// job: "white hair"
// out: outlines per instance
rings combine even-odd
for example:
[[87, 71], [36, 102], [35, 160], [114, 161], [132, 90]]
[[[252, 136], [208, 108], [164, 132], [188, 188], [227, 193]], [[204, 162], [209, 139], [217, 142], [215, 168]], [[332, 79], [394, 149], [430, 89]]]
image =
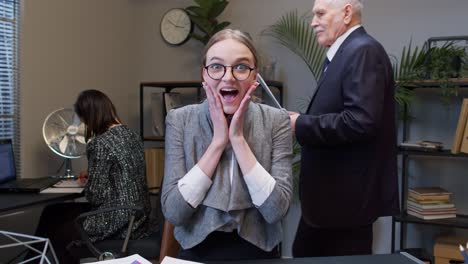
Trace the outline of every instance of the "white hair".
[[363, 0], [327, 0], [328, 2], [334, 4], [332, 5], [338, 6], [340, 7], [345, 5], [346, 4], [351, 4], [354, 10], [357, 14], [361, 15], [363, 7]]

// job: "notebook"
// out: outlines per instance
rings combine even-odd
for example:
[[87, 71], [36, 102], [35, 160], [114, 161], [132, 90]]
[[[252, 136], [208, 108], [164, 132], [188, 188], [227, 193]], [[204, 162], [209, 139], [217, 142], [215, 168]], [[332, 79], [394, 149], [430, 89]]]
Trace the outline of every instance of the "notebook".
[[4, 140], [0, 140], [0, 192], [4, 193], [9, 192], [13, 193], [18, 192], [38, 193], [42, 190], [47, 188], [59, 181], [59, 179], [53, 178], [46, 178], [24, 179], [17, 179], [14, 159], [14, 155], [11, 138]]

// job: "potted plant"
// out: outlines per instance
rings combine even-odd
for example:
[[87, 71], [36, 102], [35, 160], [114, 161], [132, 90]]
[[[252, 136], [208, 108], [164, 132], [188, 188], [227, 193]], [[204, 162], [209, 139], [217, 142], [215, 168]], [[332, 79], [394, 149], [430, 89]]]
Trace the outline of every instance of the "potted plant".
[[201, 33], [191, 33], [190, 37], [200, 41], [205, 45], [211, 37], [217, 32], [227, 27], [231, 23], [226, 21], [220, 22], [216, 19], [225, 9], [229, 2], [226, 0], [194, 0], [197, 6], [190, 6], [185, 9], [188, 13], [192, 21]]
[[265, 29], [261, 34], [272, 37], [277, 40], [279, 44], [289, 49], [297, 55], [304, 61], [316, 80], [319, 78], [322, 70], [322, 65], [326, 50], [317, 43], [315, 35], [307, 20], [307, 14], [300, 16], [298, 16], [297, 10], [293, 10], [280, 17], [278, 21]]
[[458, 86], [452, 79], [460, 77], [461, 63], [466, 55], [464, 48], [455, 46], [453, 42], [449, 41], [440, 47], [432, 47], [428, 49], [425, 62], [423, 66], [427, 76], [430, 79], [436, 81], [441, 88], [441, 99], [445, 106], [449, 105], [451, 96], [458, 96]]
[[406, 119], [409, 117], [408, 110], [415, 94], [411, 88], [417, 87], [416, 81], [421, 79], [422, 71], [422, 66], [426, 58], [426, 53], [424, 49], [420, 49], [417, 45], [413, 50], [412, 41], [410, 40], [409, 46], [404, 46], [401, 55], [399, 63], [395, 56], [390, 55], [390, 57], [393, 61], [394, 79], [396, 81], [395, 100], [400, 108], [399, 115], [402, 119]]
[[397, 91], [395, 95], [397, 102], [401, 105], [406, 105], [408, 108], [412, 98], [411, 88], [418, 87], [420, 80], [431, 80], [437, 83], [441, 88], [441, 100], [445, 105], [449, 105], [451, 96], [458, 96], [458, 87], [453, 79], [460, 76], [462, 60], [467, 57], [466, 52], [463, 48], [454, 46], [452, 42], [447, 42], [443, 45], [439, 47], [434, 47], [428, 48], [427, 44], [421, 50], [417, 45], [413, 51], [411, 41], [408, 47], [403, 47], [400, 65], [396, 61], [394, 64], [395, 79], [397, 83]]

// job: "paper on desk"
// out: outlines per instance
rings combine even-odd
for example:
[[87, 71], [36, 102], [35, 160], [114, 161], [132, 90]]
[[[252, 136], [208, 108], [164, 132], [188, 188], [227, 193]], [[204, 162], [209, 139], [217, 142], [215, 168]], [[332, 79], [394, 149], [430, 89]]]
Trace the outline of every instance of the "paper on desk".
[[83, 184], [78, 180], [61, 180], [53, 185], [53, 187], [68, 188], [79, 188], [83, 187]]
[[162, 264], [201, 264], [200, 262], [196, 262], [183, 260], [166, 256], [161, 263]]
[[84, 188], [80, 187], [81, 188], [72, 188], [66, 187], [64, 188], [50, 187], [41, 191], [40, 193], [80, 193], [82, 192]]
[[153, 264], [139, 255], [137, 254], [135, 254], [127, 257], [110, 260], [95, 262], [91, 262], [87, 264], [90, 264], [135, 264]]

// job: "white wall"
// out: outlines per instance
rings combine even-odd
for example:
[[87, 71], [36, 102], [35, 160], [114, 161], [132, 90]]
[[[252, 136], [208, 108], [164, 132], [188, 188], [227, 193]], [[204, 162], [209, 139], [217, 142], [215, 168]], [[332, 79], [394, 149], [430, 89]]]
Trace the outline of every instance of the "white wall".
[[[60, 107], [71, 105], [79, 91], [89, 88], [103, 89], [115, 103], [124, 121], [138, 130], [138, 85], [140, 81], [171, 81], [199, 79], [202, 45], [193, 39], [181, 46], [169, 46], [161, 40], [158, 24], [164, 12], [173, 7], [186, 7], [194, 3], [188, 0], [40, 0], [24, 0], [24, 12], [22, 26], [21, 80], [22, 128], [22, 177], [39, 177], [53, 172], [58, 168], [60, 159], [47, 148], [42, 137], [42, 122], [49, 112]], [[466, 12], [468, 8], [468, 2], [463, 0], [392, 0], [373, 0], [364, 2], [364, 25], [370, 34], [380, 41], [390, 54], [399, 55], [403, 46], [412, 38], [414, 43], [422, 45], [423, 41], [432, 36], [468, 35]], [[296, 110], [301, 97], [310, 96], [315, 88], [314, 80], [302, 62], [288, 50], [275, 44], [273, 40], [260, 36], [260, 32], [273, 23], [283, 14], [293, 9], [298, 9], [300, 13], [311, 9], [313, 0], [232, 0], [220, 18], [232, 22], [232, 27], [250, 32], [264, 56], [278, 58], [278, 79], [285, 83], [285, 108]], [[425, 118], [412, 122], [416, 129], [411, 137], [440, 140], [447, 144], [451, 143], [458, 112], [459, 101], [454, 101], [453, 109], [445, 110], [439, 106], [436, 96], [427, 94], [429, 100], [416, 102]], [[411, 178], [416, 184], [423, 180], [421, 176], [433, 175], [431, 182], [452, 188], [454, 192], [461, 193], [468, 183], [462, 177], [465, 171], [459, 163], [442, 164], [439, 170], [426, 169], [440, 165], [436, 161], [427, 165], [419, 163], [412, 165]], [[388, 219], [384, 219], [376, 228], [375, 253], [389, 252], [390, 228]], [[467, 213], [466, 198], [454, 196], [463, 212]], [[439, 177], [437, 173], [450, 173], [455, 177]], [[419, 245], [420, 239], [411, 239], [410, 244]], [[82, 161], [73, 163], [79, 168], [85, 167]], [[414, 232], [426, 232], [417, 227]]]
[[[62, 160], [48, 149], [42, 135], [42, 125], [45, 118], [51, 111], [63, 107], [71, 107], [79, 92], [85, 89], [100, 89], [107, 93], [115, 103], [124, 121], [132, 121], [132, 125], [135, 126], [137, 95], [135, 76], [135, 60], [133, 54], [135, 43], [132, 28], [134, 24], [132, 6], [129, 1], [99, 0], [100, 1], [86, 0], [75, 1], [71, 0], [24, 0], [21, 30], [21, 143], [22, 177], [43, 177], [56, 172]], [[84, 167], [80, 164], [77, 169]]]

